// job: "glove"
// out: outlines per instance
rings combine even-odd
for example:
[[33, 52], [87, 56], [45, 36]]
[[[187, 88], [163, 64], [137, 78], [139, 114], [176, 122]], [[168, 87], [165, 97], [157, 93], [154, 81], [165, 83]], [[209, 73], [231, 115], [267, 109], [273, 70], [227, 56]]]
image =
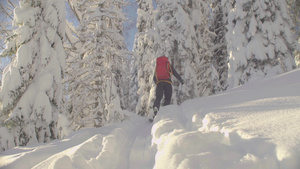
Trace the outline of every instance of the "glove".
[[184, 82], [183, 79], [180, 79], [180, 82], [183, 86]]

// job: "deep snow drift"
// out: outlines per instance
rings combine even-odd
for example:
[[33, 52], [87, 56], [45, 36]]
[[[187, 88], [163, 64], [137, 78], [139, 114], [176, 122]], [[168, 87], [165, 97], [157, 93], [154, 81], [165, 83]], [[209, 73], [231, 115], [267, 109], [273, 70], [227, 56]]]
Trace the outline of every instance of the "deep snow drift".
[[49, 143], [26, 147], [19, 147], [0, 153], [0, 168], [64, 168], [131, 169], [151, 168], [164, 169], [171, 169], [175, 168], [182, 169], [199, 169], [204, 168], [221, 169], [238, 169], [243, 168], [260, 169], [300, 169], [300, 70], [296, 70], [280, 76], [247, 84], [218, 95], [191, 100], [184, 103], [180, 106], [173, 105], [161, 108], [153, 123], [148, 123], [147, 118], [139, 117], [134, 115], [129, 119], [121, 123], [99, 128], [79, 130], [64, 139], [54, 141]]

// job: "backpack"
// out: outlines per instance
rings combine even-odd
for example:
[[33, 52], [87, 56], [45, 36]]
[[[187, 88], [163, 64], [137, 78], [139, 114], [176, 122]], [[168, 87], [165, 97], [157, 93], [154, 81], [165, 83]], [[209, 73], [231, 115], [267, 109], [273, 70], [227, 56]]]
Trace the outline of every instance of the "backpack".
[[171, 68], [170, 63], [167, 57], [166, 56], [162, 56], [158, 58], [157, 57], [156, 64], [156, 76], [157, 80], [165, 80], [170, 79], [172, 71]]

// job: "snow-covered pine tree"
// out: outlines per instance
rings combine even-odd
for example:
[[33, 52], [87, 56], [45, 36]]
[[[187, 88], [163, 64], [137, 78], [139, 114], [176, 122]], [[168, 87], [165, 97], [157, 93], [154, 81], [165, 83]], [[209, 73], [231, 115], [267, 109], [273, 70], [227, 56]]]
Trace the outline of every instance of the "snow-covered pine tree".
[[72, 5], [76, 5], [75, 10], [80, 22], [78, 29], [78, 35], [81, 42], [82, 46], [77, 48], [79, 53], [74, 57], [68, 60], [68, 78], [67, 82], [69, 98], [69, 109], [73, 123], [72, 125], [74, 129], [85, 127], [94, 127], [101, 126], [107, 123], [117, 121], [125, 118], [122, 113], [122, 107], [125, 107], [122, 102], [123, 94], [123, 86], [125, 71], [126, 63], [127, 50], [124, 42], [123, 31], [123, 24], [125, 17], [121, 8], [125, 3], [121, 0], [109, 0], [100, 2], [95, 0], [90, 1], [86, 0], [84, 1], [72, 1]]
[[299, 28], [300, 29], [300, 1], [298, 0], [287, 0], [289, 12], [291, 17], [292, 18], [295, 25], [295, 26], [293, 30], [296, 34], [298, 38], [300, 33], [300, 32]]
[[137, 95], [138, 87], [138, 68], [136, 64], [137, 62], [138, 57], [134, 56], [134, 52], [131, 56], [130, 67], [130, 83], [129, 87], [128, 108], [129, 111], [134, 112], [136, 111], [136, 107], [138, 102], [138, 93]]
[[8, 39], [7, 47], [2, 54], [16, 54], [16, 56], [10, 65], [5, 69], [3, 77], [3, 82], [0, 94], [2, 104], [1, 115], [1, 135], [0, 139], [1, 151], [15, 146], [22, 146], [34, 143], [45, 142], [59, 137], [60, 133], [59, 129], [63, 129], [59, 120], [61, 116], [65, 120], [60, 112], [62, 97], [62, 78], [65, 65], [65, 55], [62, 43], [65, 33], [65, 8], [64, 1], [56, 0], [49, 0], [45, 1], [37, 0], [24, 0], [19, 2], [19, 7], [15, 8], [14, 13], [14, 25], [19, 28], [14, 31], [14, 35]]
[[13, 11], [15, 5], [16, 5], [14, 1], [12, 1], [8, 0], [9, 3], [2, 1], [0, 3], [0, 49], [2, 52], [5, 48], [5, 39], [13, 34], [11, 27], [12, 27], [12, 21], [14, 16]]
[[198, 15], [195, 26], [194, 25], [198, 44], [199, 42], [200, 46], [198, 50], [199, 55], [197, 61], [196, 60], [197, 66], [197, 80], [200, 80], [197, 84], [198, 91], [200, 96], [205, 96], [213, 94], [220, 84], [219, 80], [219, 76], [213, 64], [213, 55], [214, 47], [213, 41], [214, 33], [210, 30], [209, 26], [212, 25], [211, 18], [211, 13], [210, 4], [208, 0], [201, 1], [196, 1], [195, 5], [195, 9], [198, 11]]
[[[13, 35], [12, 22], [14, 17], [14, 13], [13, 10], [17, 4], [15, 1], [16, 0], [8, 0], [6, 1], [0, 1], [0, 51], [3, 51], [5, 48], [5, 44], [6, 44], [5, 40], [9, 37]], [[1, 58], [0, 63], [0, 74], [3, 74], [3, 71], [6, 66], [10, 63], [13, 57], [15, 57], [15, 55], [11, 54], [13, 55], [8, 56], [4, 54], [5, 56], [0, 55]], [[0, 84], [2, 83], [0, 78]]]
[[145, 33], [145, 32], [153, 27], [153, 18], [154, 20], [153, 16], [154, 12], [152, 0], [137, 0], [138, 7], [137, 12], [138, 13], [137, 20], [137, 26], [138, 32]]
[[[295, 62], [296, 62], [296, 65], [298, 68], [300, 68], [300, 52], [298, 48], [298, 51], [295, 51]], [[300, 44], [300, 36], [298, 40], [298, 44]], [[299, 48], [299, 47], [298, 47]]]
[[185, 85], [181, 86], [179, 82], [176, 80], [173, 81], [173, 95], [172, 100], [173, 104], [179, 104], [185, 100], [193, 98], [200, 96], [200, 92], [198, 88], [199, 80], [197, 77], [198, 64], [200, 59], [199, 51], [200, 45], [196, 38], [196, 34], [194, 26], [195, 25], [194, 21], [196, 21], [199, 16], [197, 16], [198, 11], [194, 10], [194, 4], [198, 2], [188, 1], [182, 1], [178, 0], [174, 1], [169, 1], [157, 0], [157, 12], [155, 20], [155, 28], [158, 33], [158, 37], [161, 39], [160, 50], [159, 49], [161, 55], [166, 55], [169, 59], [173, 66], [182, 77], [185, 81]]
[[[293, 32], [298, 39], [298, 45], [300, 45], [300, 13], [300, 1], [298, 0], [287, 0], [290, 13], [291, 18], [293, 19], [294, 25]], [[295, 51], [295, 58], [296, 64], [299, 69], [300, 65], [300, 48], [299, 46], [297, 51]]]
[[227, 35], [229, 58], [229, 71], [228, 82], [231, 88], [245, 83], [249, 81], [268, 76], [277, 75], [291, 70], [295, 67], [295, 63], [293, 53], [296, 48], [296, 41], [291, 31], [292, 25], [292, 21], [288, 13], [286, 0], [248, 0], [244, 1], [236, 1], [234, 8], [230, 12], [228, 18], [228, 31]]
[[212, 64], [213, 68], [215, 68], [216, 72], [212, 74], [217, 74], [214, 76], [218, 76], [216, 83], [214, 83], [214, 86], [213, 93], [226, 90], [227, 86], [228, 68], [227, 45], [225, 37], [227, 30], [225, 26], [226, 22], [225, 21], [226, 16], [224, 16], [224, 12], [221, 0], [212, 0], [211, 3], [212, 17], [212, 21], [210, 29], [214, 33], [213, 40], [213, 44], [212, 50], [213, 54], [212, 59]]
[[[138, 32], [135, 38], [135, 43], [133, 51], [134, 63], [133, 65], [135, 82], [138, 81], [138, 85], [136, 89], [132, 91], [134, 95], [137, 91], [137, 96], [138, 98], [136, 106], [136, 113], [143, 116], [146, 116], [152, 113], [152, 108], [154, 100], [155, 94], [155, 85], [153, 82], [153, 77], [155, 64], [156, 54], [158, 44], [156, 41], [155, 35], [156, 33], [153, 28], [154, 16], [154, 11], [153, 7], [152, 0], [138, 0], [138, 13], [137, 24]], [[134, 87], [134, 85], [131, 86]]]

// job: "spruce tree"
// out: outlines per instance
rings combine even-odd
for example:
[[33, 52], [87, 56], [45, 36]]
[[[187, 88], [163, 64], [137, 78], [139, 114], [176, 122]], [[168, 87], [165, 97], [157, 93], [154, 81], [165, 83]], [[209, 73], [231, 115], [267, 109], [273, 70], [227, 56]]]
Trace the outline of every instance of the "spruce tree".
[[165, 1], [157, 0], [157, 14], [155, 20], [155, 29], [157, 30], [160, 40], [160, 47], [159, 51], [161, 55], [166, 55], [170, 61], [173, 66], [182, 77], [184, 79], [185, 85], [181, 86], [179, 82], [176, 80], [173, 81], [173, 94], [172, 100], [173, 104], [179, 104], [185, 100], [192, 98], [198, 97], [200, 95], [200, 91], [198, 89], [199, 79], [197, 79], [197, 60], [199, 60], [199, 51], [200, 45], [196, 38], [196, 33], [194, 27], [194, 21], [196, 21], [197, 15], [197, 11], [193, 11], [193, 1]]
[[211, 30], [213, 34], [212, 39], [213, 43], [212, 52], [212, 66], [217, 71], [212, 73], [216, 76], [218, 76], [217, 79], [216, 83], [214, 83], [214, 89], [213, 93], [226, 90], [227, 86], [228, 66], [227, 61], [228, 63], [227, 50], [227, 45], [225, 37], [226, 31], [227, 33], [226, 24], [226, 16], [224, 16], [224, 9], [222, 5], [221, 0], [213, 0], [212, 2], [211, 0], [212, 16], [212, 23], [210, 29]]
[[205, 0], [201, 1], [200, 1], [195, 4], [196, 9], [199, 11], [199, 19], [198, 23], [200, 24], [195, 25], [197, 37], [197, 41], [199, 42], [200, 46], [198, 50], [199, 56], [197, 62], [197, 79], [199, 79], [199, 81], [197, 85], [200, 97], [201, 96], [207, 96], [213, 94], [218, 87], [220, 82], [218, 73], [215, 71], [216, 69], [213, 64], [213, 54], [214, 50], [213, 45], [214, 47], [213, 40], [213, 32], [210, 30], [209, 25], [213, 25], [210, 18], [211, 14], [209, 1]]
[[80, 24], [78, 27], [78, 35], [82, 45], [78, 47], [78, 54], [68, 60], [68, 83], [67, 81], [69, 98], [68, 103], [74, 129], [85, 127], [94, 127], [103, 126], [104, 124], [121, 120], [125, 118], [122, 113], [122, 110], [125, 106], [123, 100], [123, 87], [125, 76], [125, 67], [127, 67], [127, 52], [123, 35], [123, 24], [125, 17], [121, 9], [124, 4], [123, 1], [110, 0], [100, 2], [96, 1], [72, 1], [73, 5], [76, 5], [76, 9]]
[[293, 32], [295, 36], [298, 40], [298, 48], [295, 52], [295, 58], [296, 64], [299, 69], [300, 65], [300, 16], [300, 1], [298, 0], [287, 0], [288, 4], [289, 12], [294, 24]]
[[61, 128], [59, 118], [62, 117], [61, 111], [62, 97], [62, 80], [65, 64], [65, 55], [62, 43], [65, 35], [65, 13], [64, 2], [59, 0], [37, 1], [27, 0], [19, 2], [19, 6], [15, 8], [14, 25], [18, 28], [14, 31], [14, 35], [8, 39], [7, 47], [1, 54], [6, 56], [15, 54], [16, 56], [10, 65], [5, 69], [3, 76], [3, 81], [0, 93], [0, 98], [2, 103], [1, 114], [1, 133], [6, 133], [1, 136], [0, 141], [2, 151], [13, 146], [24, 146], [30, 144], [41, 142], [46, 142], [59, 137]]
[[155, 95], [155, 85], [153, 81], [153, 77], [155, 64], [156, 52], [157, 51], [156, 47], [158, 44], [156, 41], [155, 36], [156, 32], [153, 30], [153, 26], [154, 18], [152, 0], [138, 0], [138, 13], [137, 24], [138, 32], [135, 38], [135, 45], [133, 50], [134, 54], [133, 71], [134, 75], [133, 82], [138, 82], [138, 86], [133, 90], [133, 94], [137, 93], [137, 98], [138, 96], [136, 107], [136, 113], [143, 116], [146, 116], [152, 113], [152, 108], [153, 102]]
[[288, 13], [286, 0], [248, 0], [246, 1], [236, 1], [234, 7], [230, 12], [228, 18], [228, 31], [227, 35], [229, 58], [229, 75], [228, 82], [231, 87], [238, 86], [253, 80], [263, 78], [268, 76], [277, 75], [291, 70], [295, 67], [295, 63], [293, 53], [297, 46], [296, 41], [291, 31], [292, 25], [292, 21]]
[[[146, 25], [146, 23], [150, 23], [148, 17], [143, 16], [139, 18], [148, 18], [137, 23], [140, 28], [138, 35], [139, 41], [136, 40], [135, 46], [137, 46], [138, 56], [141, 55], [141, 59], [137, 61], [140, 68], [138, 79], [139, 79], [139, 101], [137, 107], [139, 113], [148, 112], [151, 107], [152, 108], [155, 86], [153, 87], [152, 79], [155, 66], [155, 61], [157, 57], [164, 55], [168, 57], [172, 65], [182, 77], [186, 83], [181, 86], [179, 82], [174, 79], [173, 84], [173, 91], [172, 104], [179, 104], [185, 100], [205, 95], [209, 95], [213, 93], [215, 84], [214, 78], [212, 78], [212, 38], [208, 23], [209, 19], [209, 6], [208, 2], [191, 1], [168, 1], [156, 0], [157, 6], [156, 13], [151, 30], [148, 26], [146, 33], [143, 32], [144, 27], [140, 25]], [[144, 12], [139, 15], [146, 15], [150, 12]]]

